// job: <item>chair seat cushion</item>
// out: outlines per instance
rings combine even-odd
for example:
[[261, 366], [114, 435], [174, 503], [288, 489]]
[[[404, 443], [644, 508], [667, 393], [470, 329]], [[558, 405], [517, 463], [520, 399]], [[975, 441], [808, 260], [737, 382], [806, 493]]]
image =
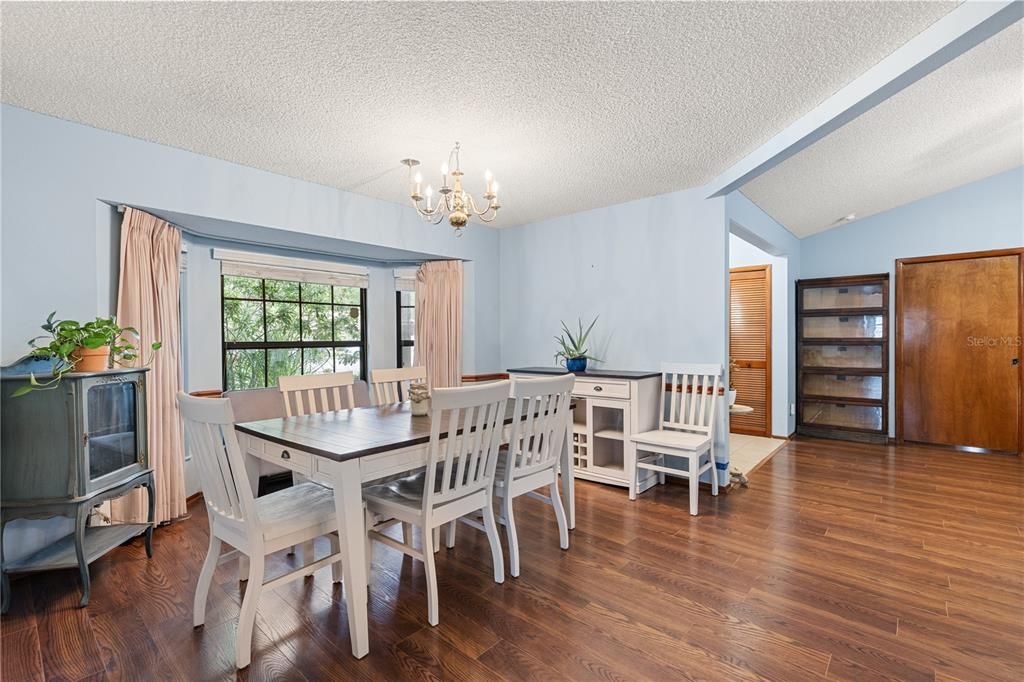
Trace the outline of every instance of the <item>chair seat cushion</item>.
[[262, 528], [265, 540], [270, 540], [311, 528], [327, 524], [336, 530], [337, 525], [333, 490], [312, 482], [305, 482], [255, 499], [255, 504]]
[[631, 440], [643, 449], [644, 445], [684, 450], [699, 450], [710, 444], [710, 438], [705, 434], [692, 433], [680, 431], [666, 430], [653, 430], [633, 435]]

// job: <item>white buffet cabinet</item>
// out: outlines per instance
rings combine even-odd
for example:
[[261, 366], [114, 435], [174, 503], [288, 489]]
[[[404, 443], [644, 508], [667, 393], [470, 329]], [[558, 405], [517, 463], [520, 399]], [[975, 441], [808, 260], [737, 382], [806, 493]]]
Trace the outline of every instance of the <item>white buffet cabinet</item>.
[[[636, 448], [630, 439], [631, 434], [657, 429], [663, 379], [659, 372], [593, 370], [586, 372], [578, 372], [572, 395], [576, 400], [571, 438], [572, 453], [576, 478], [625, 487], [629, 487], [629, 474], [636, 459]], [[510, 376], [527, 378], [545, 375], [561, 375], [567, 373], [563, 368], [525, 367], [508, 370]], [[657, 483], [657, 473], [645, 471], [641, 473], [638, 491], [644, 491]]]

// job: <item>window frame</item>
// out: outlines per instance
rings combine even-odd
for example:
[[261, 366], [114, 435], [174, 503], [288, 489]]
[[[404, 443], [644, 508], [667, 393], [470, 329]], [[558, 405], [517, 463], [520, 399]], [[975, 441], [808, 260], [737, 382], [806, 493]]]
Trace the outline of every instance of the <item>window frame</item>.
[[[302, 308], [304, 304], [310, 305], [329, 306], [332, 310], [336, 307], [357, 307], [353, 303], [334, 303], [334, 286], [341, 286], [326, 282], [305, 282], [297, 280], [279, 280], [274, 276], [250, 277], [243, 275], [228, 275], [220, 274], [220, 300], [221, 317], [220, 321], [222, 373], [222, 390], [228, 391], [227, 374], [227, 351], [232, 350], [264, 350], [264, 386], [251, 389], [235, 389], [239, 390], [253, 390], [272, 387], [269, 383], [269, 351], [276, 349], [298, 349], [300, 353], [299, 367], [301, 372], [304, 362], [304, 350], [323, 348], [357, 348], [360, 352], [360, 375], [356, 378], [365, 381], [367, 376], [367, 287], [359, 287], [360, 293], [358, 308], [360, 309], [360, 341], [343, 341], [333, 340], [335, 324], [331, 323], [332, 341], [267, 341], [267, 303], [286, 303], [298, 305], [299, 335], [301, 340], [302, 332]], [[225, 303], [226, 299], [261, 303], [263, 311], [263, 341], [249, 342], [227, 341], [225, 335]], [[225, 297], [225, 277], [229, 276], [257, 279], [261, 282], [261, 299], [247, 298]], [[293, 282], [299, 286], [298, 301], [285, 301], [267, 298], [266, 279]], [[305, 284], [329, 285], [331, 292], [331, 303], [302, 302], [301, 287]]]
[[412, 308], [415, 312], [415, 302], [412, 306], [402, 305], [402, 296], [403, 290], [400, 289], [396, 291], [396, 367], [403, 368], [403, 352], [404, 348], [415, 348], [415, 339], [405, 339], [402, 335], [402, 308]]

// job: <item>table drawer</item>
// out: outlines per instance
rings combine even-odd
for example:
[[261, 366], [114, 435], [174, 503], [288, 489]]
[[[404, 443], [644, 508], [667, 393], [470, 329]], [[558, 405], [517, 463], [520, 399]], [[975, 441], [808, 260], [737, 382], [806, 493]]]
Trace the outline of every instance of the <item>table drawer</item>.
[[312, 471], [313, 455], [291, 447], [282, 446], [272, 442], [253, 437], [246, 436], [242, 444], [248, 454], [293, 471], [309, 476]]
[[630, 399], [630, 386], [629, 382], [605, 381], [600, 381], [588, 379], [577, 379], [573, 389], [573, 394], [586, 397], [598, 397], [624, 399]]

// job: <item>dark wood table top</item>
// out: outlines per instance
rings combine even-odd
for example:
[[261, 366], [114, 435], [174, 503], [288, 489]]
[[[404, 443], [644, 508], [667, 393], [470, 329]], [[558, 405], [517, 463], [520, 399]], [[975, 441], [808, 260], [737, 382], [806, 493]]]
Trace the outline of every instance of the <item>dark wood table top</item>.
[[[406, 402], [392, 405], [368, 407], [300, 416], [268, 419], [236, 424], [236, 431], [337, 461], [344, 461], [379, 453], [429, 443], [432, 416], [412, 417], [410, 405]], [[515, 401], [509, 400], [503, 424], [512, 424]], [[442, 415], [442, 438], [447, 437], [447, 417]]]
[[[575, 376], [579, 378], [606, 379], [616, 379], [637, 380], [661, 376], [661, 372], [601, 369], [595, 369], [582, 372], [574, 372]], [[564, 367], [523, 367], [506, 370], [510, 373], [553, 375], [564, 375], [570, 373]]]

